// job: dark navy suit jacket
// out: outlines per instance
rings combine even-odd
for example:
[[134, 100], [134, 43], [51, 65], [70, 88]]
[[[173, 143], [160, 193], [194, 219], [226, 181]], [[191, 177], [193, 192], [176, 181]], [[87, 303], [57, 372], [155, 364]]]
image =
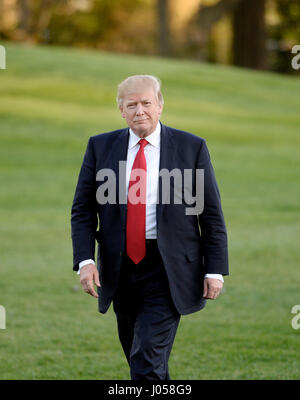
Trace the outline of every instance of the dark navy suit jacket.
[[[166, 168], [171, 171], [176, 168], [182, 171], [186, 169], [204, 169], [204, 209], [200, 215], [185, 215], [187, 204], [174, 204], [173, 197], [174, 188], [171, 181], [170, 204], [163, 204], [161, 197], [157, 205], [157, 243], [167, 274], [172, 298], [177, 311], [183, 315], [197, 311], [204, 307], [203, 290], [203, 280], [205, 273], [213, 273], [228, 275], [228, 263], [227, 234], [221, 206], [220, 196], [214, 172], [205, 140], [193, 134], [171, 128], [161, 124], [160, 169]], [[118, 200], [120, 188], [117, 184], [117, 204], [99, 204], [96, 199], [97, 188], [104, 182], [95, 180], [97, 172], [104, 168], [113, 169], [119, 183], [119, 161], [126, 161], [129, 135], [129, 129], [127, 128], [93, 136], [89, 140], [79, 176], [72, 207], [71, 219], [74, 260], [73, 270], [78, 270], [78, 264], [85, 259], [95, 259], [95, 241], [98, 241], [98, 251], [97, 264], [102, 288], [98, 288], [99, 298], [99, 312], [104, 313], [108, 310], [117, 287], [122, 259], [126, 248], [126, 204], [119, 204]], [[161, 177], [159, 183], [159, 193], [162, 194]]]

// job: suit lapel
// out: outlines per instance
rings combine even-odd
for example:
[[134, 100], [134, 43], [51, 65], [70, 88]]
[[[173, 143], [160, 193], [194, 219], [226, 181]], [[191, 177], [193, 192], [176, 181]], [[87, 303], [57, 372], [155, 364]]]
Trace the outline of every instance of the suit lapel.
[[[175, 161], [176, 151], [174, 140], [174, 134], [170, 128], [162, 124], [161, 125], [161, 132], [160, 153], [160, 157], [159, 172], [163, 169], [167, 169], [169, 171], [176, 167]], [[158, 192], [158, 202], [156, 208], [156, 217], [157, 229], [159, 226], [159, 224], [162, 213], [163, 212], [164, 204], [162, 204], [162, 179], [159, 175]]]
[[[121, 132], [112, 149], [113, 159], [113, 168], [115, 172], [116, 178], [116, 198], [117, 204], [119, 203], [121, 220], [123, 226], [125, 226], [126, 220], [127, 205], [126, 202], [126, 168], [121, 168], [121, 174], [120, 176], [119, 162], [121, 161], [126, 162], [127, 158], [128, 145], [129, 135], [129, 128], [126, 128]], [[121, 199], [125, 199], [125, 204], [121, 202], [121, 205], [119, 202], [119, 196]]]

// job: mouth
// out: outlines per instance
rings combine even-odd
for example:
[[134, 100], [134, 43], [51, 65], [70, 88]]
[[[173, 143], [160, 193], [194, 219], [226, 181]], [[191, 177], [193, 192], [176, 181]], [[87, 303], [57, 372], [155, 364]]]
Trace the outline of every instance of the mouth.
[[142, 120], [137, 120], [133, 122], [135, 123], [143, 123], [147, 121], [146, 119]]

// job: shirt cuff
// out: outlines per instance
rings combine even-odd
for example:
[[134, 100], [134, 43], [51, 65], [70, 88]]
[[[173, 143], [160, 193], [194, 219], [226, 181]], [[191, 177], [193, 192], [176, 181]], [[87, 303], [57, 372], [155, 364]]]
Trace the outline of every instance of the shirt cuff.
[[95, 261], [92, 259], [89, 259], [85, 260], [79, 263], [79, 268], [77, 272], [78, 276], [80, 273], [80, 269], [84, 266], [90, 264], [94, 264], [95, 266]]
[[221, 280], [223, 283], [224, 281], [224, 279], [222, 275], [220, 274], [212, 274], [208, 273], [206, 274], [205, 274], [204, 278], [209, 278]]

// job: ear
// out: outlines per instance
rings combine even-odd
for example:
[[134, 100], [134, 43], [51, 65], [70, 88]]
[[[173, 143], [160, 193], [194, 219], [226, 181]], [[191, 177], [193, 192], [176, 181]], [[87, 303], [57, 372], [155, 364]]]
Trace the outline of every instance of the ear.
[[163, 110], [163, 104], [160, 104], [159, 110], [159, 114], [160, 116]]
[[123, 107], [119, 107], [119, 109], [121, 113], [122, 118], [125, 118], [125, 112], [123, 111]]

